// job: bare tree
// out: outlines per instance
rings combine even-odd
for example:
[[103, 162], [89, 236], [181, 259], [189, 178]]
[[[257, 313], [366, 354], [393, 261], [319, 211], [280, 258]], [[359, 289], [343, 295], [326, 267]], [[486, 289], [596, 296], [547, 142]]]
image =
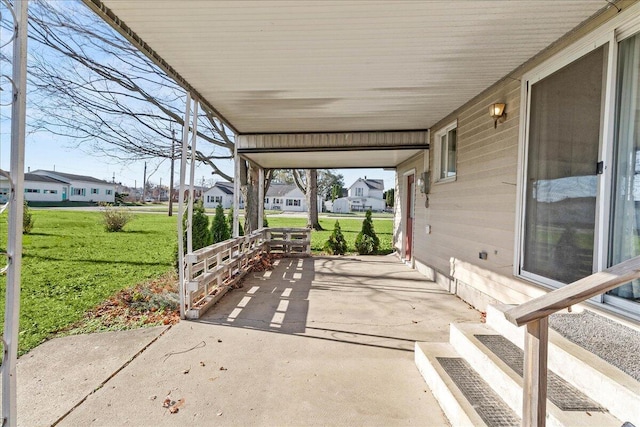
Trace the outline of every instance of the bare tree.
[[316, 230], [324, 230], [319, 223], [317, 199], [318, 199], [317, 169], [308, 169], [304, 170], [304, 177], [300, 170], [295, 169], [292, 171], [295, 184], [305, 195], [308, 209], [307, 220], [307, 227]]
[[[180, 149], [172, 147], [172, 129], [183, 128], [186, 93], [179, 85], [136, 48], [87, 8], [79, 1], [54, 2], [42, 0], [32, 0], [29, 9], [29, 36], [30, 40], [29, 75], [30, 116], [28, 122], [30, 132], [48, 132], [74, 142], [78, 148], [125, 162], [156, 158], [180, 158]], [[234, 135], [206, 106], [201, 105], [198, 121], [198, 139], [200, 143], [195, 154], [196, 160], [208, 165], [214, 174], [233, 182], [233, 177], [223, 171], [218, 162], [233, 159]], [[242, 161], [242, 192], [251, 215], [246, 215], [249, 230], [256, 229], [257, 207], [251, 205], [257, 201], [257, 172], [255, 166]], [[0, 53], [0, 62], [9, 63], [11, 59]], [[10, 22], [2, 20], [1, 26], [11, 26]]]

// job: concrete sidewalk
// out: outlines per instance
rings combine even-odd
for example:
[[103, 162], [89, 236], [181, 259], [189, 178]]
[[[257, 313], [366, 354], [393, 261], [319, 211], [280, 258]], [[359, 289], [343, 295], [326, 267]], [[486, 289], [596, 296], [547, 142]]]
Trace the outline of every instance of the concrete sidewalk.
[[[249, 275], [242, 289], [231, 292], [199, 322], [182, 322], [168, 330], [100, 388], [63, 418], [61, 425], [223, 425], [447, 425], [445, 418], [413, 363], [413, 345], [415, 341], [447, 341], [449, 323], [455, 321], [480, 321], [480, 315], [455, 297], [447, 294], [416, 272], [390, 257], [321, 257], [280, 260], [274, 271]], [[179, 411], [175, 415], [161, 405], [167, 395], [178, 403]], [[33, 404], [57, 409], [47, 398]], [[35, 425], [25, 420], [23, 411], [20, 420], [21, 425]], [[66, 367], [71, 373], [79, 368], [76, 364]]]

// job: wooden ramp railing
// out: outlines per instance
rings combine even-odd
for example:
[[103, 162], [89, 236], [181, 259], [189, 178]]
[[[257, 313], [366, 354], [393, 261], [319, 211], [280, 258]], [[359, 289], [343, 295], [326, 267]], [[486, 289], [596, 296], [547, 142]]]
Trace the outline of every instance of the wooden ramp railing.
[[623, 262], [612, 267], [584, 278], [506, 311], [505, 315], [508, 320], [518, 326], [526, 325], [524, 351], [524, 372], [522, 425], [527, 427], [540, 426], [545, 426], [546, 420], [547, 374], [548, 327], [548, 316], [556, 312], [600, 294], [604, 293], [632, 280], [640, 278], [640, 256]]
[[239, 282], [247, 273], [250, 269], [256, 256], [264, 252], [282, 252], [284, 256], [304, 256], [310, 254], [310, 229], [279, 228], [275, 229], [264, 228], [245, 236], [230, 239], [195, 251], [185, 255], [185, 283], [183, 287], [185, 306], [185, 314], [188, 319], [197, 319], [210, 307], [218, 301], [228, 290]]

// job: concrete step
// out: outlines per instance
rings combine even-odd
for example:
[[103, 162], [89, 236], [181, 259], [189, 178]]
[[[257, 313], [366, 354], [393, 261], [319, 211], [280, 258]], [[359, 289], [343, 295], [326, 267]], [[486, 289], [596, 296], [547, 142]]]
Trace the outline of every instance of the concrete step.
[[[484, 324], [451, 324], [450, 341], [452, 346], [479, 374], [518, 416], [522, 417], [522, 350]], [[619, 426], [623, 423], [610, 414], [599, 404], [591, 400], [557, 376], [550, 372], [549, 377], [549, 399], [547, 403], [547, 426]]]
[[[597, 356], [563, 337], [555, 331], [549, 329], [549, 344], [548, 367], [562, 378], [595, 401], [607, 408], [612, 415], [621, 420], [636, 422], [640, 419], [640, 383], [624, 372]], [[503, 336], [522, 349], [524, 345], [524, 328], [515, 326], [504, 317], [504, 312], [512, 306], [496, 305], [487, 307], [486, 324], [498, 333]]]
[[478, 426], [501, 427], [520, 426], [520, 419], [477, 373], [471, 368], [449, 343], [415, 343], [415, 363], [448, 419], [453, 426]]

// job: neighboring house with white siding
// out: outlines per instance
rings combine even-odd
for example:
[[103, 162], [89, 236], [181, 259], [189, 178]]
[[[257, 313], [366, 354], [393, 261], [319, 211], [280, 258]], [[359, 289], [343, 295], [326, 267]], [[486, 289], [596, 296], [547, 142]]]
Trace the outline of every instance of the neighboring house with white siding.
[[276, 210], [302, 212], [306, 212], [307, 210], [306, 197], [298, 187], [294, 184], [279, 184], [275, 183], [270, 185], [265, 196], [264, 203], [264, 209], [269, 210]]
[[74, 202], [98, 202], [113, 203], [115, 200], [115, 190], [116, 184], [89, 176], [71, 174], [56, 171], [42, 170], [34, 170], [32, 174], [51, 178], [66, 183], [66, 188], [64, 188], [59, 200], [60, 201], [68, 200]]
[[[234, 193], [234, 183], [219, 181], [214, 184], [214, 186], [204, 192], [203, 201], [205, 208], [216, 208], [220, 203], [225, 210], [233, 207]], [[240, 208], [244, 207], [242, 195], [240, 197]]]
[[[24, 188], [24, 197], [26, 201], [45, 202], [82, 201], [104, 202], [113, 203], [115, 199], [115, 184], [87, 176], [82, 176], [50, 171], [37, 170], [31, 173], [25, 173]], [[0, 176], [0, 202], [6, 202], [9, 192], [9, 184], [6, 178]]]
[[334, 200], [331, 206], [331, 211], [337, 213], [372, 210], [373, 211], [383, 211], [386, 206], [383, 196], [384, 190], [384, 181], [380, 179], [368, 179], [365, 177], [357, 180], [348, 188], [348, 196]]

